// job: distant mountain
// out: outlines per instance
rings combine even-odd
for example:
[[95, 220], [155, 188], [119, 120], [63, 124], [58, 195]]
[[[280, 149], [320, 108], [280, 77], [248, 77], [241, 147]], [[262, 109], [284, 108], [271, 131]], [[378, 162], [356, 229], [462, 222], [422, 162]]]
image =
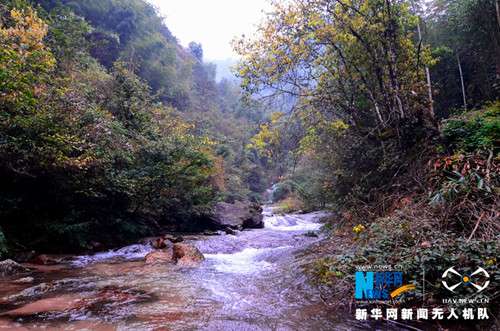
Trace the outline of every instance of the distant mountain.
[[216, 79], [217, 82], [220, 82], [222, 78], [225, 78], [231, 81], [233, 81], [236, 79], [234, 75], [230, 70], [229, 68], [235, 66], [238, 60], [234, 59], [228, 58], [225, 60], [206, 60], [206, 62], [214, 63], [217, 66]]

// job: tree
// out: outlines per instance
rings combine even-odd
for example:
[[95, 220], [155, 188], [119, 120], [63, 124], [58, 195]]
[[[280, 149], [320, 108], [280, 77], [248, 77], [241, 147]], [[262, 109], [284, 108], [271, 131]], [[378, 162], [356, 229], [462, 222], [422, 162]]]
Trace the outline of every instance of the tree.
[[[2, 22], [0, 29], [0, 101], [2, 105], [3, 116], [13, 115], [18, 110], [23, 111], [34, 106], [45, 87], [46, 82], [51, 71], [54, 67], [55, 61], [42, 39], [47, 35], [47, 25], [42, 22], [33, 10], [29, 8], [25, 10], [10, 10], [10, 22]], [[8, 12], [6, 8], [2, 8], [3, 12]]]
[[[428, 66], [425, 66], [426, 78], [427, 78], [428, 96], [430, 103], [430, 114], [433, 118], [435, 116], [433, 103], [432, 90], [431, 78], [429, 68]], [[420, 17], [418, 17], [417, 25], [417, 29], [419, 41], [419, 47], [423, 46], [423, 41], [421, 27], [419, 20], [420, 22]], [[415, 0], [411, 0], [411, 4], [413, 9], [414, 14], [417, 15], [417, 8], [415, 4]]]
[[[466, 108], [480, 105], [487, 100], [493, 101], [499, 97], [500, 61], [500, 27], [497, 22], [496, 6], [493, 0], [482, 1], [466, 0], [457, 0], [451, 1], [433, 0], [429, 5], [425, 20], [429, 37], [429, 42], [439, 60], [431, 71], [438, 73], [433, 83], [437, 90], [436, 103], [442, 116], [447, 117], [453, 108], [458, 107]], [[450, 50], [453, 55], [454, 66], [450, 68], [451, 58], [442, 51], [446, 49]]]
[[193, 41], [191, 41], [188, 46], [189, 49], [193, 56], [200, 61], [204, 60], [203, 59], [203, 52], [202, 45], [201, 43], [197, 43]]
[[284, 95], [294, 99], [295, 112], [305, 127], [324, 122], [332, 124], [341, 121], [347, 122], [361, 134], [380, 141], [395, 137], [400, 149], [406, 148], [405, 142], [412, 134], [411, 128], [415, 123], [424, 126], [429, 118], [429, 102], [425, 84], [422, 80], [424, 65], [433, 64], [427, 48], [419, 49], [411, 42], [408, 28], [415, 23], [403, 1], [348, 1], [297, 0], [286, 6], [276, 5], [276, 10], [260, 28], [261, 34], [257, 40], [240, 40], [235, 43], [235, 48], [244, 57], [237, 68], [244, 90], [248, 93], [263, 91], [267, 93], [266, 98]]

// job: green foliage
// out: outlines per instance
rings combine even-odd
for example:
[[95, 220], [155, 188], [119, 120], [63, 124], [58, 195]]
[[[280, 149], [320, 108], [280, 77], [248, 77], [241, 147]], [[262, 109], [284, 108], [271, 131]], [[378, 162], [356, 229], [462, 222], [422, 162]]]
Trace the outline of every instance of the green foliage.
[[457, 65], [456, 55], [453, 50], [446, 46], [442, 46], [441, 45], [433, 49], [431, 55], [438, 60], [434, 66], [430, 70], [433, 79], [432, 86], [434, 92], [435, 90], [434, 101], [434, 106], [436, 110], [436, 114], [441, 117], [445, 118], [451, 115], [453, 109], [461, 109], [463, 106], [463, 100], [462, 91], [457, 87], [461, 84], [453, 84], [453, 82], [460, 82], [460, 77]]
[[[55, 251], [79, 250], [92, 237], [98, 236], [107, 229], [117, 231], [114, 243], [129, 237], [146, 233], [140, 215], [145, 215], [154, 220], [149, 224], [166, 224], [186, 222], [211, 210], [218, 192], [213, 184], [218, 167], [212, 154], [213, 139], [207, 132], [194, 134], [195, 125], [185, 123], [172, 107], [157, 102], [149, 87], [133, 71], [135, 63], [116, 62], [107, 72], [89, 56], [84, 41], [89, 29], [86, 23], [69, 12], [53, 12], [47, 27], [30, 8], [23, 11], [12, 10], [12, 19], [0, 29], [0, 42], [2, 46], [0, 74], [8, 78], [0, 86], [0, 175], [3, 179], [0, 185], [0, 223], [3, 230], [1, 247], [4, 251], [3, 234], [7, 236], [11, 245], [22, 238], [24, 247]], [[55, 51], [57, 66], [53, 57], [46, 43]]]
[[[425, 270], [426, 290], [424, 305], [449, 297], [449, 291], [444, 288], [440, 280], [444, 271], [450, 267], [469, 274], [479, 267], [483, 267], [490, 275], [490, 284], [485, 290], [478, 294], [473, 287], [464, 287], [460, 289], [461, 293], [469, 298], [490, 298], [495, 297], [500, 289], [498, 283], [493, 284], [498, 278], [498, 269], [500, 265], [496, 258], [500, 253], [500, 238], [497, 234], [494, 240], [490, 241], [474, 240], [467, 240], [449, 230], [439, 230], [428, 220], [414, 220], [407, 217], [403, 211], [392, 217], [380, 218], [370, 224], [366, 225], [366, 231], [362, 231], [354, 237], [352, 243], [343, 249], [349, 249], [350, 253], [340, 255], [318, 261], [316, 269], [319, 280], [327, 284], [335, 284], [336, 289], [340, 291], [342, 296], [353, 290], [355, 273], [359, 265], [399, 265], [404, 272], [405, 282], [417, 284], [417, 290], [402, 294], [405, 298], [404, 305], [408, 307], [412, 303], [422, 304], [422, 290], [423, 270]], [[498, 310], [498, 304], [490, 302], [490, 309]]]
[[315, 157], [310, 153], [306, 153], [301, 156], [296, 167], [293, 178], [297, 184], [296, 189], [296, 195], [305, 205], [305, 209], [312, 210], [323, 208], [334, 201], [332, 194], [332, 187], [330, 186], [334, 184], [334, 174], [331, 174], [331, 171], [324, 158], [319, 158]]
[[194, 57], [200, 61], [202, 61], [203, 57], [203, 51], [201, 43], [197, 43], [193, 41], [191, 42], [190, 42], [188, 46], [190, 51], [193, 55]]
[[[89, 29], [82, 37], [90, 41], [79, 44], [89, 46], [91, 54], [97, 58], [101, 64], [110, 68], [117, 59], [123, 61], [132, 62], [138, 76], [147, 82], [154, 92], [162, 91], [161, 100], [177, 101], [184, 94], [188, 93], [189, 77], [184, 74], [191, 61], [183, 58], [183, 51], [167, 28], [162, 24], [162, 20], [153, 6], [145, 1], [137, 0], [116, 1], [110, 0], [77, 2], [69, 0], [62, 1], [38, 0], [36, 2], [49, 12], [51, 17], [54, 21], [54, 35], [64, 31], [59, 41], [76, 41], [71, 32], [83, 22], [80, 17], [84, 18]], [[53, 43], [57, 50], [62, 49], [67, 52], [71, 49], [62, 42]], [[74, 25], [64, 25], [64, 20], [73, 21]], [[73, 13], [78, 14], [76, 21]], [[59, 29], [58, 25], [64, 29]]]
[[475, 193], [486, 196], [493, 194], [493, 189], [489, 184], [485, 184], [485, 178], [476, 172], [472, 172], [466, 175], [464, 175], [456, 171], [453, 171], [451, 176], [447, 176], [447, 180], [442, 183], [440, 187], [429, 200], [430, 205], [444, 204], [445, 202], [454, 200], [456, 197], [464, 194], [469, 196]]
[[424, 141], [438, 133], [430, 111], [427, 89], [425, 85], [425, 67], [433, 65], [435, 60], [431, 58], [429, 49], [412, 41], [412, 30], [416, 20], [411, 15], [405, 2], [355, 0], [350, 3], [294, 0], [274, 2], [274, 12], [261, 24], [258, 35], [253, 39], [242, 38], [235, 43], [235, 49], [243, 56], [236, 68], [246, 95], [261, 94], [275, 111], [268, 122], [262, 123], [250, 146], [266, 157], [283, 165], [288, 178], [293, 178], [297, 184], [297, 197], [301, 197], [311, 209], [331, 205], [349, 209], [373, 202], [380, 193], [380, 187], [389, 187], [396, 176], [405, 172], [411, 158]]
[[272, 148], [273, 140], [286, 138], [285, 126], [302, 126], [304, 144], [313, 147], [321, 142], [316, 131], [341, 136], [349, 127], [363, 135], [368, 135], [373, 139], [381, 140], [398, 138], [397, 143], [401, 144], [417, 132], [409, 129], [409, 122], [417, 122], [421, 125], [426, 125], [426, 98], [424, 91], [422, 63], [432, 64], [428, 49], [422, 49], [411, 43], [409, 30], [405, 29], [414, 23], [404, 3], [394, 2], [357, 0], [346, 6], [340, 2], [329, 4], [322, 1], [308, 1], [274, 2], [275, 11], [260, 27], [258, 36], [253, 40], [238, 39], [234, 47], [243, 57], [236, 69], [245, 92], [250, 94], [267, 90], [265, 94], [275, 98], [277, 108], [285, 97], [295, 104], [292, 119], [286, 118], [271, 122], [271, 126], [264, 126], [255, 141]]
[[286, 214], [296, 212], [300, 210], [302, 206], [302, 202], [297, 199], [290, 196], [280, 202], [276, 211], [277, 213]]
[[48, 79], [50, 73], [54, 66], [55, 61], [48, 49], [42, 42], [47, 33], [47, 26], [32, 9], [20, 10], [13, 9], [9, 12], [3, 5], [1, 11], [10, 14], [11, 21], [0, 26], [0, 97], [2, 116], [12, 116], [15, 111], [25, 111], [25, 107], [32, 108], [38, 101], [40, 89], [44, 89], [44, 84]]
[[295, 192], [297, 188], [297, 184], [294, 181], [290, 180], [285, 180], [276, 184], [276, 189], [273, 194], [273, 201], [274, 201], [278, 202], [287, 198], [291, 196], [293, 192]]
[[490, 206], [497, 206], [499, 202], [500, 170], [498, 155], [498, 144], [500, 137], [500, 130], [498, 118], [499, 105], [497, 101], [481, 110], [463, 113], [447, 121], [443, 129], [442, 142], [438, 149], [441, 154], [428, 163], [433, 164], [434, 170], [432, 174], [433, 190], [429, 195], [429, 204], [442, 213], [447, 215], [448, 227], [459, 233], [471, 233], [477, 236], [491, 239], [493, 234], [498, 232], [500, 228], [498, 217]]
[[[11, 1], [1, 5], [0, 56], [0, 175], [0, 225], [11, 248], [19, 245], [46, 251], [77, 251], [93, 238], [115, 246], [166, 227], [182, 230], [193, 228], [194, 220], [210, 211], [217, 199], [259, 200], [258, 194], [266, 189], [265, 171], [260, 159], [246, 150], [256, 111], [247, 117], [244, 112], [250, 108], [239, 101], [240, 90], [227, 81], [219, 85], [214, 82], [216, 66], [202, 63], [201, 44], [190, 50], [181, 47], [163, 24], [154, 7], [141, 0], [116, 1], [112, 0], [83, 2], [40, 0], [36, 11], [22, 1]], [[6, 247], [3, 240], [0, 249]]]
[[435, 94], [436, 113], [443, 117], [448, 117], [454, 108], [463, 109], [464, 105], [459, 67], [461, 67], [465, 92], [465, 101], [468, 107], [479, 107], [486, 101], [498, 100], [500, 93], [498, 88], [500, 68], [500, 37], [498, 21], [498, 9], [494, 9], [496, 0], [485, 0], [481, 1], [465, 0], [446, 1], [440, 0], [433, 0], [426, 4], [425, 20], [428, 36], [428, 41], [433, 49], [433, 57], [440, 59], [435, 66], [430, 68], [433, 87]]
[[50, 47], [51, 52], [55, 59], [60, 70], [71, 70], [71, 66], [76, 63], [87, 62], [88, 55], [86, 53], [90, 45], [86, 37], [91, 31], [90, 25], [81, 17], [77, 16], [72, 12], [67, 9], [63, 10], [54, 10], [50, 13], [42, 13], [44, 19], [50, 26], [47, 37], [45, 41]]
[[339, 265], [335, 261], [329, 258], [326, 258], [321, 260], [317, 261], [317, 263], [314, 267], [314, 272], [318, 280], [323, 283], [327, 285], [331, 285], [338, 284], [338, 281], [343, 278], [343, 273], [337, 266]]
[[0, 229], [0, 261], [2, 258], [2, 254], [7, 253], [8, 251], [5, 239], [4, 232], [3, 234], [1, 227]]
[[[236, 199], [242, 200], [265, 190], [267, 182], [259, 159], [247, 153], [246, 148], [249, 132], [253, 131], [254, 122], [261, 118], [257, 107], [244, 105], [239, 99], [240, 89], [227, 80], [217, 85], [214, 80], [216, 69], [215, 65], [202, 63], [203, 53], [201, 45], [193, 42], [187, 49], [180, 46], [167, 28], [153, 6], [142, 0], [129, 0], [117, 2], [112, 0], [79, 2], [67, 1], [37, 0], [39, 4], [48, 11], [47, 17], [51, 21], [50, 47], [57, 50], [56, 58], [59, 64], [59, 50], [87, 56], [82, 62], [89, 62], [85, 49], [114, 75], [117, 61], [127, 63], [125, 68], [139, 77], [150, 87], [157, 100], [176, 108], [184, 121], [195, 124], [196, 128], [191, 131], [196, 135], [212, 135], [225, 148], [235, 152], [215, 155], [224, 157], [221, 174], [225, 178], [221, 187], [221, 198]], [[122, 86], [121, 96], [115, 99], [107, 97], [112, 91], [111, 84], [107, 84], [103, 90], [93, 90], [94, 96], [101, 99], [99, 105], [117, 116], [127, 116], [127, 104], [135, 104], [122, 99], [127, 96], [127, 86]], [[65, 67], [75, 62], [66, 62]]]
[[497, 101], [481, 110], [463, 114], [449, 120], [443, 129], [443, 135], [444, 143], [461, 153], [473, 153], [484, 148], [491, 149], [498, 147], [500, 144], [500, 102]]

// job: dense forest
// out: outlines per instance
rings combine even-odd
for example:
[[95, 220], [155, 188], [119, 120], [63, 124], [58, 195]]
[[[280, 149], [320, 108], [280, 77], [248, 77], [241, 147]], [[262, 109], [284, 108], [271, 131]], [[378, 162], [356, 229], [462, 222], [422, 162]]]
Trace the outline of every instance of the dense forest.
[[193, 42], [186, 48], [180, 46], [152, 5], [139, 0], [115, 1], [75, 1], [3, 1], [1, 6], [0, 129], [0, 249], [4, 254], [9, 250], [41, 249], [51, 251], [79, 251], [90, 239], [117, 245], [150, 233], [151, 229], [198, 230], [197, 221], [212, 210], [216, 201], [255, 199], [266, 189], [266, 161], [246, 147], [261, 116], [256, 105], [246, 105], [239, 100], [240, 89], [227, 79], [215, 82], [216, 65], [203, 62], [203, 45]]
[[[219, 201], [262, 201], [265, 190], [278, 181], [273, 198], [283, 213], [328, 208], [334, 215], [325, 229], [332, 237], [314, 271], [323, 283], [336, 285], [336, 296], [352, 292], [354, 267], [364, 263], [402, 264], [416, 280], [425, 267], [428, 277], [439, 278], [447, 266], [484, 267], [492, 276], [491, 286], [480, 294], [494, 301], [500, 296], [498, 265], [500, 253], [499, 193], [500, 177], [500, 8], [498, 0], [300, 0], [276, 1], [255, 36], [233, 40], [233, 47], [242, 57], [234, 69], [240, 86], [227, 79], [216, 82], [217, 65], [204, 61], [202, 44], [194, 42], [183, 48], [165, 25], [156, 8], [142, 0], [36, 1], [2, 0], [0, 10], [0, 254], [8, 256], [14, 252], [35, 249], [56, 252], [80, 251], [91, 239], [117, 246], [158, 230], [201, 231], [203, 220]], [[441, 287], [429, 284], [428, 304], [443, 293]], [[498, 313], [498, 303], [488, 308]]]

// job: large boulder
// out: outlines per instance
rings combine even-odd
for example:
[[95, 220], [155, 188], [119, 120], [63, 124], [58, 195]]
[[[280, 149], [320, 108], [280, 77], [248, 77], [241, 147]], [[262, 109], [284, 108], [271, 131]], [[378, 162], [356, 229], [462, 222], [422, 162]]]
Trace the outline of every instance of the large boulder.
[[158, 264], [173, 263], [171, 255], [163, 251], [153, 251], [146, 255], [146, 264]]
[[197, 247], [187, 244], [177, 243], [173, 245], [173, 252], [172, 256], [173, 260], [177, 262], [177, 265], [181, 266], [190, 267], [199, 266], [196, 262], [205, 260], [204, 255], [199, 251]]
[[213, 227], [220, 230], [224, 230], [228, 227], [232, 229], [245, 228], [262, 228], [264, 227], [262, 211], [262, 207], [258, 204], [247, 202], [238, 202], [233, 204], [222, 202], [217, 204], [216, 208], [212, 213], [211, 222]]
[[0, 264], [0, 274], [7, 275], [12, 275], [19, 274], [28, 273], [31, 271], [14, 261], [10, 259], [6, 259], [8, 260], [1, 261]]

